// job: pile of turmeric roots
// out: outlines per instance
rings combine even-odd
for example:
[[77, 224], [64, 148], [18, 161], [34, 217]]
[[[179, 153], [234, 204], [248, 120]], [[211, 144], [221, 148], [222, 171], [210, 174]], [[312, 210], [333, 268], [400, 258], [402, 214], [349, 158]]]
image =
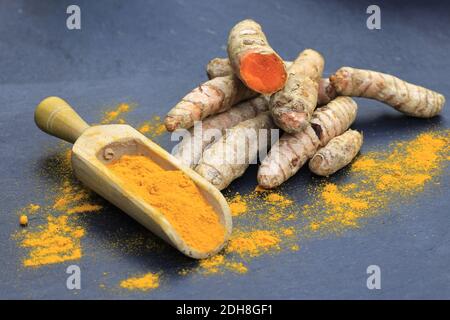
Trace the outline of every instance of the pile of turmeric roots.
[[[270, 151], [261, 161], [257, 176], [258, 183], [263, 189], [275, 188], [291, 177], [309, 160], [309, 169], [317, 175], [328, 176], [349, 164], [359, 152], [363, 141], [362, 133], [349, 128], [355, 119], [358, 106], [351, 96], [370, 98], [386, 103], [401, 112], [410, 116], [425, 118], [433, 117], [440, 112], [445, 102], [444, 96], [428, 89], [408, 83], [394, 76], [374, 71], [343, 67], [328, 78], [322, 78], [324, 60], [319, 52], [307, 48], [292, 62], [284, 61], [270, 46], [259, 24], [252, 20], [243, 20], [230, 30], [227, 49], [228, 58], [215, 58], [208, 63], [207, 72], [210, 79], [186, 95], [166, 116], [165, 125], [168, 131], [188, 129], [189, 134], [177, 145], [174, 154], [181, 162], [195, 170], [219, 189], [224, 189], [235, 179], [242, 175], [252, 161], [256, 159], [262, 146], [271, 146]], [[245, 150], [245, 159], [236, 159], [233, 155], [238, 150]], [[274, 139], [273, 130], [280, 128], [283, 133]], [[273, 134], [263, 135], [257, 133], [263, 129]], [[202, 130], [195, 129], [199, 122]], [[214, 134], [209, 133], [214, 128]]]

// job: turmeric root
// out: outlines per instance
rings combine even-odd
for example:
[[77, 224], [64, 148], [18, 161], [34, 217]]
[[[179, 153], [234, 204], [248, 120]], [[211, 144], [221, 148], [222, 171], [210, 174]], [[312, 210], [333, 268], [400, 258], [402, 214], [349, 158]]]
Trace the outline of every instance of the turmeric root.
[[259, 168], [257, 176], [258, 183], [262, 188], [267, 189], [278, 187], [280, 185], [296, 173], [316, 151], [320, 145], [320, 141], [311, 126], [308, 125], [302, 132], [293, 134], [285, 133], [281, 137], [272, 147], [268, 155], [262, 162]]
[[173, 154], [177, 158], [185, 165], [192, 168], [196, 166], [204, 150], [216, 140], [220, 138], [225, 132], [226, 129], [233, 127], [241, 122], [255, 117], [260, 113], [268, 110], [268, 101], [263, 95], [236, 105], [227, 111], [207, 118], [201, 122], [201, 128], [197, 131], [195, 126], [189, 130], [189, 132], [177, 146]]
[[356, 157], [363, 143], [363, 135], [357, 131], [349, 129], [344, 133], [330, 140], [327, 145], [317, 151], [309, 162], [309, 168], [314, 173], [321, 176], [329, 176], [347, 165]]
[[317, 109], [314, 113], [310, 124], [301, 132], [292, 134], [286, 133], [274, 145], [267, 156], [262, 162], [259, 168], [257, 177], [259, 185], [266, 189], [274, 188], [280, 185], [294, 175], [306, 162], [310, 158], [315, 154], [320, 146], [324, 146], [334, 137], [340, 135], [347, 130], [356, 117], [357, 107], [356, 103], [350, 98], [346, 97], [338, 97], [325, 106]]
[[165, 126], [168, 131], [173, 131], [179, 128], [189, 128], [193, 126], [195, 121], [201, 120], [210, 115], [222, 112], [228, 110], [235, 104], [241, 101], [257, 96], [257, 93], [247, 88], [235, 76], [227, 76], [212, 79], [202, 84], [186, 95], [175, 107], [170, 110], [165, 119]]
[[414, 117], [427, 118], [437, 115], [441, 110], [445, 102], [445, 97], [437, 92], [415, 85], [409, 83], [391, 75], [381, 73], [369, 70], [365, 70], [348, 67], [342, 67], [329, 79], [339, 95], [364, 97], [378, 100], [391, 106], [403, 113]]
[[318, 93], [317, 104], [318, 106], [322, 106], [327, 104], [332, 100], [337, 97], [337, 94], [329, 79], [330, 78], [321, 78], [319, 82], [319, 88]]
[[206, 67], [206, 71], [209, 79], [213, 79], [213, 78], [225, 76], [232, 75], [234, 74], [230, 61], [228, 58], [220, 58], [216, 57], [209, 61]]
[[[230, 62], [229, 58], [214, 58], [208, 63], [206, 68], [207, 72], [209, 78], [212, 79], [216, 77], [232, 75], [233, 71]], [[324, 105], [328, 103], [337, 96], [334, 88], [331, 84], [328, 78], [322, 78], [319, 83], [319, 89], [317, 101], [317, 105], [320, 106]], [[284, 61], [285, 65], [288, 70], [293, 63], [290, 61]]]
[[284, 87], [287, 77], [286, 70], [282, 59], [270, 46], [259, 24], [252, 20], [248, 19], [240, 22], [232, 28], [229, 35], [227, 51], [234, 72], [244, 83], [248, 87], [255, 91], [265, 94], [270, 94], [279, 90]]
[[333, 138], [345, 132], [355, 120], [358, 106], [355, 101], [349, 97], [337, 97], [325, 106], [316, 109], [312, 117], [310, 124], [319, 138], [321, 147], [325, 146]]
[[288, 70], [289, 76], [284, 88], [271, 97], [269, 106], [273, 117], [276, 124], [285, 131], [289, 133], [300, 132], [306, 127], [317, 104], [319, 88], [319, 84], [324, 65], [324, 61], [321, 55], [317, 52], [310, 49], [306, 49], [301, 53]]
[[201, 159], [195, 170], [196, 171], [220, 190], [224, 189], [235, 179], [241, 176], [245, 171], [250, 163], [256, 163], [258, 151], [271, 142], [271, 130], [266, 130], [263, 135], [260, 129], [274, 129], [275, 125], [271, 118], [269, 112], [263, 112], [254, 118], [244, 121], [232, 128], [226, 131], [225, 135], [221, 137], [218, 141], [205, 150]]

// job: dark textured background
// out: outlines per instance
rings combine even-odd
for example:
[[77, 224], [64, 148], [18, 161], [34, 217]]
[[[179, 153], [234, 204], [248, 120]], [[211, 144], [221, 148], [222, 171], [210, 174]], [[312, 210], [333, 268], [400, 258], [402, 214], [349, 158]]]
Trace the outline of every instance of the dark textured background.
[[[366, 28], [366, 8], [372, 1], [262, 1], [256, 0], [234, 1], [14, 1], [0, 0], [0, 176], [2, 181], [0, 228], [0, 298], [354, 298], [450, 298], [449, 171], [444, 172], [440, 186], [427, 191], [409, 203], [372, 220], [365, 227], [344, 234], [304, 242], [299, 252], [283, 252], [274, 256], [264, 256], [249, 262], [250, 271], [246, 275], [196, 276], [181, 277], [176, 274], [177, 266], [195, 263], [170, 250], [163, 254], [128, 255], [106, 247], [109, 241], [119, 241], [129, 233], [146, 231], [114, 207], [106, 207], [104, 214], [87, 219], [88, 232], [83, 241], [85, 256], [77, 263], [82, 269], [82, 291], [68, 292], [65, 285], [67, 263], [35, 269], [23, 269], [20, 264], [24, 253], [10, 237], [17, 228], [17, 209], [33, 201], [43, 201], [46, 187], [55, 182], [39, 174], [53, 154], [58, 141], [40, 132], [33, 123], [33, 110], [44, 96], [58, 95], [67, 99], [88, 122], [98, 121], [101, 109], [125, 101], [136, 102], [139, 106], [128, 118], [131, 123], [138, 123], [152, 114], [162, 115], [195, 85], [205, 80], [204, 64], [214, 56], [225, 56], [225, 44], [228, 31], [239, 20], [250, 17], [261, 23], [273, 47], [286, 59], [292, 59], [305, 47], [315, 48], [325, 56], [327, 75], [343, 65], [380, 70], [437, 90], [450, 97], [449, 65], [450, 39], [450, 4], [427, 1], [419, 2], [377, 1], [382, 10], [382, 30], [372, 32]], [[354, 128], [364, 130], [365, 140], [363, 151], [386, 145], [395, 139], [409, 138], [429, 128], [448, 128], [450, 115], [448, 105], [440, 117], [430, 120], [413, 119], [400, 115], [387, 106], [368, 100], [358, 100], [361, 107]], [[111, 286], [131, 274], [162, 269], [165, 275], [160, 289], [147, 293], [100, 289], [99, 282]], [[310, 180], [308, 173], [303, 172], [287, 182], [285, 189], [294, 199], [305, 202], [304, 188]], [[66, 8], [70, 4], [80, 4], [82, 12], [82, 31], [70, 31], [65, 28]], [[377, 263], [382, 269], [382, 290], [369, 291], [366, 287], [366, 267]], [[233, 184], [232, 191], [248, 191], [255, 187], [255, 167]], [[168, 137], [159, 142], [169, 147]], [[107, 236], [115, 231], [115, 240]]]

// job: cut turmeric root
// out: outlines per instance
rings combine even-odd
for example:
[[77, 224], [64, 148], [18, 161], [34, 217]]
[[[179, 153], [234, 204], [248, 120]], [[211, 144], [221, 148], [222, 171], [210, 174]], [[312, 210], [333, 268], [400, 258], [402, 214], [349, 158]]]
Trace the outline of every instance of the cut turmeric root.
[[178, 144], [173, 154], [178, 159], [185, 165], [189, 167], [194, 168], [198, 163], [204, 150], [218, 139], [224, 134], [226, 129], [233, 127], [244, 121], [255, 117], [262, 112], [268, 111], [268, 101], [263, 95], [255, 98], [238, 104], [226, 111], [217, 115], [210, 116], [201, 122], [201, 130], [197, 131], [195, 126], [189, 130], [189, 134]]
[[357, 107], [356, 103], [349, 97], [338, 97], [325, 106], [317, 109], [313, 114], [310, 125], [307, 125], [304, 131], [293, 134], [285, 133], [280, 139], [272, 148], [267, 156], [262, 162], [259, 168], [257, 177], [259, 185], [265, 189], [269, 189], [274, 188], [280, 185], [291, 177], [315, 154], [319, 147], [324, 146], [334, 137], [340, 135], [347, 130], [356, 117]]
[[[217, 77], [224, 76], [232, 75], [233, 72], [229, 58], [214, 58], [208, 62], [206, 68], [209, 79], [212, 79]], [[327, 104], [337, 96], [334, 88], [331, 84], [329, 78], [321, 78], [319, 83], [319, 87], [317, 101], [317, 105], [320, 106]], [[288, 70], [293, 63], [290, 61], [284, 61], [285, 65]]]
[[173, 108], [169, 112], [166, 117], [164, 122], [167, 130], [171, 132], [179, 128], [183, 128], [187, 129], [193, 126], [195, 121], [202, 120], [208, 116], [228, 110], [235, 104], [241, 101], [257, 96], [258, 94], [244, 86], [240, 80], [233, 76], [225, 76], [212, 79], [202, 84], [189, 93]]
[[403, 113], [414, 117], [427, 118], [435, 116], [439, 114], [445, 102], [445, 97], [437, 92], [415, 85], [409, 83], [391, 75], [369, 70], [365, 70], [348, 67], [342, 67], [329, 79], [339, 95], [352, 96], [356, 96], [375, 99], [391, 106]]
[[327, 145], [317, 151], [309, 162], [309, 168], [314, 173], [321, 176], [328, 176], [338, 171], [350, 163], [357, 155], [363, 143], [363, 135], [357, 131], [349, 129], [344, 133], [330, 140]]
[[[254, 118], [245, 121], [228, 130], [218, 141], [205, 150], [201, 159], [195, 170], [198, 173], [220, 190], [224, 189], [235, 179], [241, 176], [251, 163], [256, 163], [257, 154], [260, 149], [269, 144], [271, 140], [270, 129], [274, 129], [275, 125], [270, 116], [269, 112], [263, 112]], [[266, 135], [261, 135], [260, 129], [267, 129]]]
[[270, 110], [276, 124], [285, 131], [289, 133], [300, 132], [308, 125], [312, 114], [317, 104], [319, 85], [324, 65], [324, 58], [317, 52], [310, 49], [306, 49], [301, 53], [288, 70], [289, 76], [284, 88], [273, 95], [270, 100]]
[[262, 31], [261, 26], [253, 20], [248, 19], [240, 22], [233, 27], [229, 34], [227, 51], [234, 72], [244, 83], [248, 87], [257, 92], [265, 94], [270, 94], [279, 90], [284, 87], [287, 77], [285, 67], [283, 61], [280, 57], [269, 45], [266, 37]]

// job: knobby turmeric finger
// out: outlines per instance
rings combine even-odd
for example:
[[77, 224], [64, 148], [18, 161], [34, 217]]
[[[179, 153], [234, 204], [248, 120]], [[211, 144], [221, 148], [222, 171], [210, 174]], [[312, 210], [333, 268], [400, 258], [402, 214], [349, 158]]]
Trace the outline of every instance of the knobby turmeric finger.
[[177, 146], [173, 154], [178, 159], [185, 165], [189, 167], [194, 168], [198, 163], [204, 150], [216, 140], [224, 134], [226, 129], [233, 127], [241, 122], [255, 117], [260, 113], [268, 110], [268, 101], [264, 96], [260, 96], [253, 99], [243, 102], [220, 114], [211, 116], [202, 121], [200, 130], [196, 131], [197, 127], [191, 128], [188, 135], [184, 137], [182, 141]]
[[259, 168], [257, 177], [259, 185], [265, 189], [269, 189], [274, 188], [280, 185], [291, 177], [305, 164], [307, 160], [313, 156], [320, 146], [325, 146], [332, 138], [341, 134], [347, 130], [356, 117], [357, 107], [356, 103], [350, 98], [346, 97], [338, 97], [325, 106], [317, 109], [313, 114], [310, 124], [302, 132], [293, 134], [285, 133], [280, 139], [272, 148], [267, 156], [262, 162]]
[[317, 104], [318, 106], [322, 106], [327, 104], [338, 96], [335, 89], [328, 78], [321, 78], [319, 82], [319, 87], [318, 91]]
[[306, 127], [317, 104], [319, 85], [324, 65], [324, 58], [317, 52], [310, 49], [306, 49], [301, 53], [288, 70], [289, 75], [285, 87], [272, 96], [269, 104], [272, 116], [276, 124], [285, 131], [289, 133], [300, 132]]
[[195, 169], [196, 171], [220, 190], [224, 189], [235, 179], [241, 176], [248, 167], [250, 163], [255, 163], [259, 149], [261, 149], [271, 141], [270, 130], [266, 132], [260, 132], [261, 129], [274, 129], [275, 126], [268, 112], [263, 112], [254, 118], [243, 122], [230, 129], [214, 144], [204, 151], [203, 155], [198, 165]]
[[252, 20], [248, 19], [240, 22], [232, 28], [229, 34], [227, 52], [234, 72], [244, 83], [248, 87], [255, 91], [265, 94], [270, 94], [279, 90], [284, 86], [287, 76], [284, 64], [281, 58], [269, 45], [260, 25]]
[[[208, 62], [206, 67], [208, 76], [211, 79], [218, 77], [232, 75], [233, 72], [229, 58], [215, 58]], [[319, 87], [317, 101], [317, 105], [320, 106], [327, 104], [337, 96], [336, 92], [334, 88], [331, 84], [329, 78], [321, 78], [319, 82]], [[284, 61], [285, 65], [288, 70], [293, 63], [290, 61]]]
[[352, 96], [356, 96], [375, 99], [391, 106], [403, 113], [414, 117], [427, 118], [435, 116], [439, 114], [445, 102], [445, 97], [437, 92], [409, 83], [391, 75], [369, 70], [365, 70], [348, 67], [342, 67], [329, 79], [339, 95]]
[[338, 97], [325, 106], [316, 109], [311, 120], [311, 125], [319, 138], [321, 147], [325, 146], [333, 138], [345, 132], [355, 120], [358, 107], [355, 101], [349, 97]]
[[202, 120], [208, 116], [228, 110], [235, 104], [241, 101], [257, 96], [257, 93], [245, 87], [240, 80], [233, 76], [215, 78], [204, 83], [199, 86], [186, 95], [177, 105], [170, 110], [165, 119], [164, 123], [168, 131], [173, 131], [179, 128], [189, 128], [193, 126], [195, 121]]
[[336, 172], [350, 163], [357, 155], [363, 143], [363, 135], [357, 131], [348, 129], [345, 133], [330, 140], [327, 145], [316, 152], [309, 162], [309, 167], [312, 172], [318, 175], [324, 176], [328, 176]]

